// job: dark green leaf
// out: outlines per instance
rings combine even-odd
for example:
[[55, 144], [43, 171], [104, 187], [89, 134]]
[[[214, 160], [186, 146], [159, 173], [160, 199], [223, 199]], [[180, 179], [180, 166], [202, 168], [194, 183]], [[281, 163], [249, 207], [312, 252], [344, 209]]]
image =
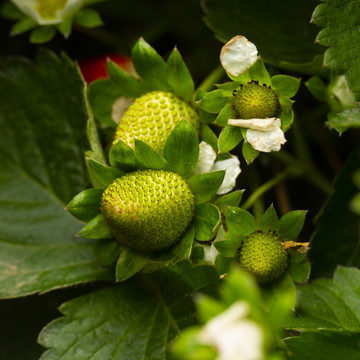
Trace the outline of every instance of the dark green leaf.
[[194, 220], [195, 230], [195, 238], [200, 241], [206, 241], [211, 240], [215, 236], [216, 232], [220, 225], [221, 219], [221, 215], [217, 207], [211, 204], [204, 203], [196, 206], [196, 211]]
[[215, 171], [217, 172], [206, 173], [193, 175], [187, 180], [192, 192], [195, 196], [196, 203], [200, 203], [205, 202], [211, 199], [222, 184], [225, 175], [225, 171]]
[[224, 106], [232, 101], [232, 92], [219, 89], [210, 92], [203, 97], [198, 103], [199, 107], [208, 112], [213, 113], [219, 113], [224, 107]]
[[132, 50], [132, 60], [134, 64], [136, 71], [143, 80], [148, 84], [158, 90], [167, 90], [168, 88], [166, 73], [166, 63], [162, 58], [145, 40], [141, 38], [135, 45]]
[[287, 213], [280, 218], [279, 225], [279, 233], [283, 238], [291, 240], [295, 239], [299, 234], [304, 224], [307, 211], [303, 210], [294, 210]]
[[124, 175], [124, 172], [117, 168], [104, 165], [96, 161], [89, 159], [88, 158], [87, 162], [89, 173], [89, 175], [95, 178], [102, 186], [106, 187], [110, 185], [114, 180]]
[[271, 78], [271, 84], [278, 94], [289, 98], [295, 96], [299, 88], [301, 80], [297, 78], [286, 75], [276, 75]]
[[115, 145], [111, 147], [109, 154], [109, 161], [111, 166], [116, 167], [124, 171], [130, 171], [134, 169], [136, 161], [135, 158], [135, 154], [134, 150], [123, 142], [119, 140]]
[[328, 119], [327, 124], [334, 128], [341, 134], [350, 128], [360, 128], [360, 106], [355, 106], [357, 107], [347, 109], [339, 113], [328, 113]]
[[87, 8], [88, 9], [83, 9], [76, 13], [76, 14], [74, 18], [75, 23], [81, 26], [92, 28], [97, 27], [103, 25], [103, 23], [100, 16], [98, 12], [93, 9]]
[[358, 80], [360, 76], [360, 66], [358, 60], [358, 54], [360, 50], [360, 35], [358, 29], [358, 15], [360, 11], [360, 3], [356, 1], [346, 0], [328, 0], [320, 5], [314, 10], [312, 21], [323, 28], [318, 35], [316, 41], [329, 48], [325, 51], [324, 60], [324, 65], [341, 73], [345, 73], [350, 88], [355, 92], [360, 92], [360, 86]]
[[191, 100], [194, 92], [194, 83], [192, 79], [191, 75], [183, 60], [179, 51], [175, 47], [168, 59], [166, 67], [167, 81], [171, 89], [174, 94], [183, 98], [187, 102]]
[[164, 157], [168, 162], [168, 169], [176, 172], [185, 178], [191, 174], [197, 162], [199, 154], [199, 142], [196, 133], [190, 123], [183, 119], [175, 128], [169, 136], [165, 144], [164, 151]]
[[36, 21], [29, 17], [24, 17], [15, 23], [10, 32], [10, 36], [15, 36], [24, 32], [26, 32], [34, 28], [39, 25], [36, 22]]
[[231, 150], [237, 146], [243, 139], [242, 133], [240, 128], [239, 127], [231, 126], [225, 126], [221, 132], [219, 137], [218, 144], [221, 153], [227, 152]]
[[312, 277], [317, 277], [332, 274], [338, 264], [360, 266], [359, 249], [359, 233], [360, 217], [349, 208], [349, 203], [353, 197], [358, 191], [357, 187], [353, 184], [352, 176], [355, 171], [360, 168], [360, 151], [358, 150], [350, 155], [344, 167], [337, 177], [334, 184], [334, 192], [328, 199], [321, 210], [316, 220], [316, 229], [311, 238], [311, 249], [309, 253], [310, 260], [312, 264]]
[[149, 260], [149, 257], [145, 254], [135, 250], [133, 250], [127, 247], [124, 247], [121, 252], [118, 259], [116, 266], [116, 277], [117, 281], [124, 281], [128, 279], [141, 270]]
[[266, 211], [263, 215], [258, 222], [258, 228], [263, 231], [278, 231], [279, 227], [279, 220], [275, 209], [274, 208], [272, 204], [271, 205]]
[[252, 214], [245, 210], [241, 208], [233, 207], [229, 207], [226, 214], [226, 223], [228, 228], [231, 232], [240, 236], [245, 236], [250, 234], [255, 231], [257, 226], [256, 221]]
[[152, 169], [157, 170], [166, 169], [167, 165], [167, 161], [157, 152], [153, 149], [147, 144], [139, 140], [135, 140], [135, 156], [137, 168], [148, 169]]
[[0, 70], [0, 162], [0, 297], [16, 297], [50, 290], [83, 282], [111, 278], [111, 274], [97, 263], [92, 251], [92, 242], [73, 237], [83, 225], [64, 210], [65, 204], [88, 186], [83, 154], [87, 144], [85, 131], [87, 116], [83, 82], [76, 66], [66, 57], [58, 58], [51, 53], [42, 51], [38, 56], [36, 65], [23, 59], [14, 58], [3, 61]]
[[51, 40], [56, 34], [56, 28], [52, 26], [42, 26], [33, 30], [30, 35], [30, 42], [37, 44], [42, 44], [47, 42]]
[[75, 196], [68, 204], [66, 208], [70, 213], [78, 219], [87, 222], [89, 221], [100, 213], [99, 205], [103, 191], [103, 189], [96, 189], [92, 188], [92, 189], [85, 190]]
[[104, 239], [110, 238], [114, 237], [109, 226], [106, 222], [104, 216], [101, 214], [99, 214], [89, 222], [86, 226], [82, 228], [78, 234], [78, 236], [81, 236], [88, 239]]

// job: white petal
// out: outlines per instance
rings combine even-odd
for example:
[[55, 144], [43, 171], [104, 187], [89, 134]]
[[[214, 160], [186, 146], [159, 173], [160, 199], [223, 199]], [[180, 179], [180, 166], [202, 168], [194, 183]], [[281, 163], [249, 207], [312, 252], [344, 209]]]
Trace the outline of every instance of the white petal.
[[251, 145], [254, 149], [263, 152], [280, 151], [281, 145], [285, 144], [286, 140], [283, 132], [280, 127], [275, 127], [273, 130], [264, 132], [263, 131], [248, 129], [246, 135], [246, 139]]
[[216, 152], [214, 150], [210, 145], [203, 141], [202, 140], [199, 146], [199, 157], [196, 165], [192, 174], [194, 175], [197, 174], [203, 173], [210, 172], [214, 164], [216, 156]]
[[112, 107], [112, 117], [115, 122], [118, 123], [123, 116], [125, 112], [128, 108], [133, 102], [135, 100], [123, 97], [119, 97], [114, 103]]
[[221, 51], [220, 58], [221, 63], [226, 72], [231, 75], [235, 77], [245, 72], [255, 63], [258, 58], [258, 52], [256, 46], [252, 43], [247, 40], [244, 36], [235, 36], [227, 43], [223, 46]]
[[232, 156], [231, 158], [226, 160], [216, 161], [211, 171], [226, 170], [224, 179], [220, 187], [217, 192], [218, 196], [219, 195], [225, 194], [229, 192], [235, 187], [236, 183], [237, 176], [241, 173], [240, 162], [237, 156]]
[[264, 131], [268, 131], [273, 129], [279, 125], [276, 125], [280, 122], [281, 124], [281, 120], [274, 117], [273, 118], [257, 119], [256, 118], [250, 119], [229, 119], [227, 124], [229, 125], [242, 127], [250, 129]]

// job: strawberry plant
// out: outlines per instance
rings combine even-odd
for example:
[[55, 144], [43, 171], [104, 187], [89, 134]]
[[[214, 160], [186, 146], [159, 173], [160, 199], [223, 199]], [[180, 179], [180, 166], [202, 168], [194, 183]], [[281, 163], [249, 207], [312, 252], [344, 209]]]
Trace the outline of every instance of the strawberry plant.
[[135, 360], [139, 359], [220, 360], [357, 360], [360, 356], [360, 257], [358, 237], [360, 220], [359, 83], [359, 3], [347, 0], [270, 2], [223, 0], [164, 2], [99, 0], [37, 1], [7, 0], [1, 5], [0, 128], [0, 358], [8, 360]]

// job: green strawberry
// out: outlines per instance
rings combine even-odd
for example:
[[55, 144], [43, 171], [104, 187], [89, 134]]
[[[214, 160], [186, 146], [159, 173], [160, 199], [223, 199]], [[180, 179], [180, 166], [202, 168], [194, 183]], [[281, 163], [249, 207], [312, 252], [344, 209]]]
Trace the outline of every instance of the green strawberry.
[[274, 232], [270, 231], [268, 232], [256, 231], [245, 239], [239, 251], [239, 261], [242, 268], [255, 276], [260, 283], [265, 283], [276, 279], [282, 275], [288, 266], [288, 257], [287, 253], [282, 246], [282, 238]]
[[115, 133], [113, 144], [114, 145], [120, 140], [134, 148], [134, 139], [142, 140], [148, 144], [155, 150], [162, 153], [167, 138], [178, 123], [183, 119], [187, 120], [192, 125], [196, 132], [199, 132], [200, 123], [199, 122], [199, 117], [195, 110], [187, 103], [169, 92], [157, 91], [153, 91], [142, 96], [136, 99], [132, 105], [126, 111], [120, 121]]
[[241, 119], [246, 119], [259, 118], [257, 119], [276, 117], [280, 110], [280, 105], [278, 97], [274, 91], [269, 85], [261, 84], [257, 81], [252, 81], [245, 84], [241, 84], [239, 89], [234, 92], [234, 107], [237, 114]]
[[194, 196], [185, 180], [178, 174], [170, 171], [158, 170], [139, 170], [125, 175], [115, 180], [104, 192], [101, 199], [100, 208], [114, 235], [120, 242], [132, 248], [145, 251], [159, 250], [169, 247], [178, 241], [181, 235], [189, 225], [194, 215]]

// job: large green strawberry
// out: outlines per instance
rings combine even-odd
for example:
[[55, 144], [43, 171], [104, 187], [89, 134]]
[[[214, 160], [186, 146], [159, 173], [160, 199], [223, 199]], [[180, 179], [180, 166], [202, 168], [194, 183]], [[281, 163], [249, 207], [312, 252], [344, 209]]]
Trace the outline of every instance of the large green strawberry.
[[153, 91], [142, 96], [136, 99], [132, 105], [127, 109], [120, 121], [115, 133], [113, 144], [114, 145], [120, 140], [134, 148], [134, 139], [142, 140], [148, 144], [155, 150], [162, 153], [167, 138], [179, 122], [183, 119], [187, 120], [193, 127], [198, 134], [200, 125], [199, 117], [195, 110], [187, 103], [170, 92], [157, 91]]

